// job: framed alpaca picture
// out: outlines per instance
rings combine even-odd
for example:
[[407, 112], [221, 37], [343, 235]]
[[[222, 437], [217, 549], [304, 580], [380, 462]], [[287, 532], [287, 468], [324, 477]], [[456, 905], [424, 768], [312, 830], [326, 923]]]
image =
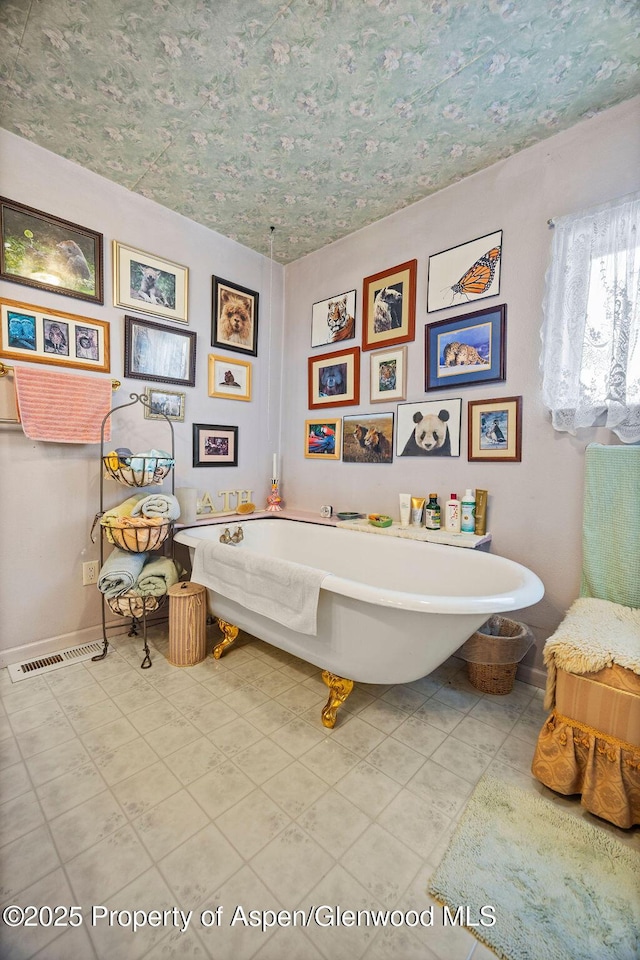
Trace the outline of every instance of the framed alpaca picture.
[[502, 231], [500, 230], [479, 238], [430, 256], [428, 264], [427, 301], [427, 312], [433, 312], [452, 306], [465, 303], [499, 294], [502, 247]]
[[417, 260], [411, 260], [364, 279], [363, 284], [363, 323], [362, 350], [368, 350], [412, 341], [415, 336], [415, 310], [417, 267]]
[[454, 386], [486, 382], [504, 381], [506, 376], [506, 304], [501, 305], [429, 324], [425, 328], [425, 390], [450, 389]]
[[391, 350], [377, 352], [370, 355], [371, 366], [370, 373], [370, 399], [372, 403], [393, 401], [406, 399], [407, 357], [407, 346], [401, 346]]
[[169, 320], [187, 323], [188, 295], [188, 268], [176, 263], [113, 241], [114, 301], [114, 305], [123, 307]]
[[216, 277], [212, 277], [212, 346], [257, 357], [258, 329], [258, 315], [259, 293]]
[[342, 422], [340, 418], [314, 419], [305, 421], [305, 440], [304, 455], [306, 459], [321, 460], [339, 460], [341, 445], [341, 426]]
[[521, 462], [522, 412], [522, 396], [489, 399], [468, 402], [468, 461]]
[[0, 278], [13, 282], [100, 304], [104, 303], [103, 286], [103, 234], [5, 198], [0, 198]]
[[351, 405], [357, 405], [360, 401], [360, 349], [356, 347], [308, 358], [308, 405], [310, 409]]
[[368, 463], [372, 464], [393, 463], [393, 448], [394, 414], [390, 412], [355, 415], [343, 418], [343, 462], [350, 463]]
[[332, 297], [314, 304], [312, 310], [311, 347], [327, 345], [353, 339], [355, 335], [355, 317], [356, 291], [352, 290]]
[[226, 357], [210, 354], [208, 358], [208, 395], [213, 397], [249, 401], [251, 400], [251, 373], [252, 369], [250, 361], [232, 360]]
[[400, 457], [422, 457], [427, 458], [460, 456], [462, 399], [457, 398], [443, 400], [398, 404], [397, 411], [396, 455]]

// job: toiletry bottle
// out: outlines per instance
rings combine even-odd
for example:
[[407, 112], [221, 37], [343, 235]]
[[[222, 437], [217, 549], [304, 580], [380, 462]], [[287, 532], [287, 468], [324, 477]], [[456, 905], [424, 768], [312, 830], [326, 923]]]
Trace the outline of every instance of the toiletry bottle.
[[488, 494], [487, 490], [476, 489], [475, 530], [475, 535], [486, 535], [486, 517]]
[[425, 509], [425, 525], [426, 529], [435, 530], [439, 530], [441, 526], [441, 509], [437, 499], [437, 493], [429, 493], [429, 501]]
[[422, 519], [425, 502], [425, 497], [415, 497], [411, 496], [411, 525], [419, 527], [422, 525]]
[[399, 496], [400, 522], [402, 527], [409, 527], [411, 516], [411, 494], [400, 493]]
[[471, 489], [467, 488], [461, 501], [461, 532], [474, 533], [475, 527], [475, 497], [474, 493]]
[[445, 511], [445, 528], [448, 533], [459, 533], [461, 529], [461, 504], [457, 497], [457, 493], [451, 493], [450, 499], [446, 502]]

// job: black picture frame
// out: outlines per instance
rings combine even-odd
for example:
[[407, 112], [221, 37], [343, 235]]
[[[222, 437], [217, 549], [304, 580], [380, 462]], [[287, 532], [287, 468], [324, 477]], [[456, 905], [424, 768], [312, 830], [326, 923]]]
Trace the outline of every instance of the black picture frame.
[[147, 320], [125, 315], [124, 340], [124, 376], [136, 379], [189, 386], [195, 386], [196, 366], [196, 333], [177, 329]]
[[257, 292], [218, 277], [212, 276], [212, 331], [211, 344], [215, 347], [252, 356], [257, 356], [259, 308], [259, 296]]
[[103, 234], [9, 199], [0, 196], [0, 278], [50, 292], [102, 304], [104, 300], [103, 255]]
[[498, 382], [506, 380], [506, 304], [502, 304], [448, 319], [427, 324], [425, 328], [425, 390], [450, 389], [477, 383]]
[[193, 443], [193, 467], [215, 467], [238, 466], [238, 426], [203, 424], [194, 422], [192, 435]]

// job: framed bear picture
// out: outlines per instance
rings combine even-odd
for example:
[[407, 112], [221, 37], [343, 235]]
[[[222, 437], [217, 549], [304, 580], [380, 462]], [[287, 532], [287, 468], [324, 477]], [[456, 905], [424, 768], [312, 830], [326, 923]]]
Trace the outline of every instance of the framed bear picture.
[[460, 457], [461, 417], [462, 399], [450, 399], [399, 404], [397, 408], [396, 452], [397, 457]]

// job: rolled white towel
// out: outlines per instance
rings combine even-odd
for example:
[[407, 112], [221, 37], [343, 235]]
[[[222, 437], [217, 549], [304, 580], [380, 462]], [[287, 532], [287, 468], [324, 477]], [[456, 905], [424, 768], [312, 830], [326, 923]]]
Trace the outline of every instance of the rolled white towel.
[[131, 516], [155, 517], [159, 517], [169, 521], [177, 520], [180, 515], [180, 506], [176, 497], [170, 494], [163, 494], [159, 493], [146, 496], [136, 503], [132, 510]]

